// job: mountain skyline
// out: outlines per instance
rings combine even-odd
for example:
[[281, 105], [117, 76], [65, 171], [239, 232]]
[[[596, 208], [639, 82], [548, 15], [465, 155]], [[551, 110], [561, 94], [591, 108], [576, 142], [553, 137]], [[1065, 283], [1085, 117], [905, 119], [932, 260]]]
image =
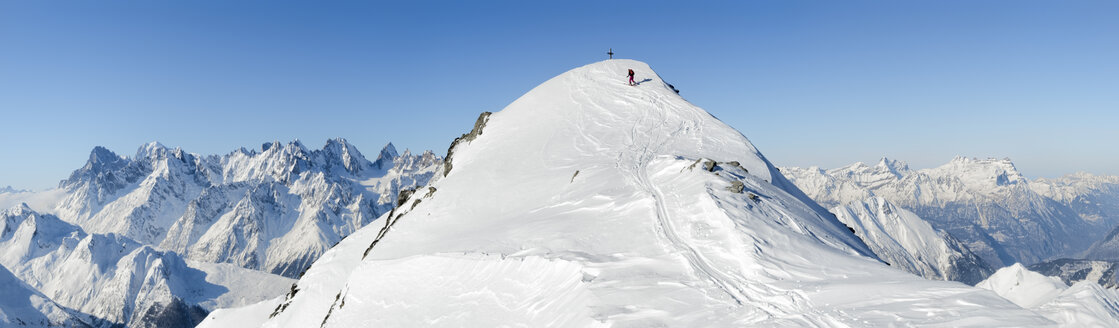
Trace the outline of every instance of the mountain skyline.
[[[652, 71], [644, 62], [608, 59], [566, 72], [538, 86], [498, 113], [482, 112], [470, 131], [453, 141], [445, 161], [429, 150], [417, 157], [387, 144], [372, 162], [345, 139], [330, 139], [320, 151], [297, 142], [269, 142], [216, 155], [200, 155], [154, 142], [141, 145], [132, 157], [98, 146], [63, 185], [66, 194], [53, 216], [21, 205], [8, 210], [15, 219], [0, 220], [12, 227], [3, 265], [48, 296], [108, 320], [139, 326], [163, 322], [194, 322], [213, 309], [203, 326], [352, 326], [373, 317], [390, 322], [434, 322], [443, 317], [500, 310], [502, 314], [466, 320], [484, 327], [509, 320], [559, 324], [689, 322], [759, 323], [896, 322], [898, 314], [916, 323], [999, 322], [1027, 326], [1066, 321], [1065, 314], [1081, 313], [1101, 322], [1115, 322], [1115, 295], [1069, 275], [1064, 281], [1071, 287], [1056, 297], [1028, 294], [1030, 303], [1060, 305], [1058, 309], [1009, 304], [1016, 301], [1013, 277], [990, 284], [992, 293], [939, 279], [974, 282], [992, 272], [967, 245], [986, 246], [955, 238], [936, 227], [938, 210], [904, 211], [915, 202], [896, 197], [897, 207], [880, 200], [832, 215], [824, 207], [835, 203], [819, 197], [821, 191], [842, 190], [832, 196], [913, 194], [955, 213], [960, 200], [981, 214], [975, 221], [1002, 244], [993, 246], [998, 258], [1015, 253], [1032, 262], [1061, 251], [1081, 225], [1110, 226], [1118, 176], [1077, 175], [1055, 180], [1027, 180], [1009, 160], [956, 158], [936, 169], [912, 171], [904, 161], [884, 159], [872, 167], [861, 162], [833, 170], [777, 168], [742, 133], [680, 97], [657, 75], [634, 88], [609, 77], [632, 66]], [[79, 269], [116, 261], [117, 275], [169, 276], [168, 283], [153, 281], [159, 297], [107, 309], [52, 287], [63, 283], [34, 283], [56, 269], [35, 263], [73, 257]], [[296, 284], [269, 282], [270, 295], [287, 294], [240, 308], [227, 308], [217, 291], [259, 291], [242, 281], [211, 281], [248, 269], [300, 279]], [[92, 245], [121, 245], [163, 265], [128, 265], [132, 259], [85, 262], [86, 228]], [[57, 254], [23, 262], [33, 245], [59, 245]], [[1023, 230], [1008, 224], [1007, 212], [1042, 214], [1030, 218]], [[501, 295], [523, 295], [493, 302], [471, 290], [501, 290]], [[545, 309], [508, 302], [527, 298], [551, 303]], [[282, 242], [294, 234], [312, 247], [290, 247]], [[386, 304], [414, 311], [372, 314]], [[1046, 247], [1024, 247], [1018, 242], [1045, 239]], [[275, 254], [295, 254], [276, 266], [269, 263]], [[205, 262], [225, 262], [225, 270], [211, 271]], [[843, 176], [869, 189], [861, 191], [840, 180]], [[821, 174], [823, 179], [798, 177], [798, 171]], [[198, 278], [205, 271], [207, 282], [173, 283]], [[841, 291], [871, 288], [874, 295]], [[445, 307], [429, 312], [432, 300]], [[938, 315], [926, 309], [945, 307]]]
[[[688, 99], [749, 134], [777, 165], [831, 167], [884, 157], [907, 159], [914, 168], [931, 167], [952, 156], [1013, 158], [1027, 177], [1055, 177], [1079, 171], [1119, 176], [1119, 153], [1105, 151], [1119, 135], [1115, 86], [1119, 84], [1118, 22], [1112, 17], [1119, 3], [1098, 1], [1063, 4], [1043, 2], [861, 3], [729, 3], [689, 6], [657, 1], [638, 6], [584, 2], [544, 3], [272, 3], [203, 1], [187, 3], [104, 2], [81, 4], [1, 2], [0, 41], [14, 50], [0, 53], [0, 104], [8, 124], [0, 132], [0, 186], [39, 190], [52, 187], [96, 145], [124, 152], [152, 140], [206, 154], [274, 140], [300, 140], [313, 145], [338, 135], [367, 150], [391, 141], [408, 148], [442, 151], [478, 112], [497, 110], [555, 73], [605, 58], [609, 48], [620, 58], [637, 58], [650, 63]], [[792, 133], [774, 122], [797, 122]]]

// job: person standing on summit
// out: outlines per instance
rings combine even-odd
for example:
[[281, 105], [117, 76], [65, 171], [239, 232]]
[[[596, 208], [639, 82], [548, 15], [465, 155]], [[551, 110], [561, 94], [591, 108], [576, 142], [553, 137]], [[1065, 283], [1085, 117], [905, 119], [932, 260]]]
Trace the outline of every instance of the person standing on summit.
[[633, 70], [629, 68], [628, 72], [628, 76], [629, 80], [628, 82], [630, 86], [635, 86], [636, 84], [636, 82], [634, 80], [635, 74]]

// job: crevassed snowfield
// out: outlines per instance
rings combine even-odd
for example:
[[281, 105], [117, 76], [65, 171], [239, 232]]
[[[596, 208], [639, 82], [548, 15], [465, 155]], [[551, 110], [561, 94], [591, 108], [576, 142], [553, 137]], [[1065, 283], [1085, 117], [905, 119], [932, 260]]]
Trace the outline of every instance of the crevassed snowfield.
[[[420, 190], [395, 211], [346, 238], [316, 261], [285, 299], [212, 313], [199, 327], [235, 327], [524, 326], [612, 327], [787, 326], [1048, 326], [1055, 322], [988, 291], [957, 283], [926, 280], [886, 266], [842, 224], [789, 183], [742, 134], [676, 95], [645, 63], [629, 60], [608, 60], [575, 69], [547, 81], [486, 120], [477, 138], [454, 146], [451, 171]], [[627, 86], [623, 78], [628, 67], [637, 71], [641, 86]], [[705, 170], [707, 161], [719, 162], [711, 171]], [[741, 183], [742, 193], [727, 189]]]

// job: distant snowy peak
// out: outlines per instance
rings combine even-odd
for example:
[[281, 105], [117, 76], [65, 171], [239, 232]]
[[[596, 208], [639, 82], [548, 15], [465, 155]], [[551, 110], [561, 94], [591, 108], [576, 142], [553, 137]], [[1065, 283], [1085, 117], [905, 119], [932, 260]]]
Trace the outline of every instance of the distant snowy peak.
[[80, 171], [110, 171], [120, 167], [127, 160], [106, 148], [97, 145], [92, 151], [86, 164]]
[[1119, 194], [1119, 176], [1115, 176], [1097, 175], [1085, 172], [1078, 172], [1053, 179], [1047, 178], [1040, 178], [1036, 180], [1031, 184], [1031, 188], [1040, 193], [1060, 201], [1068, 202], [1073, 201], [1079, 196], [1087, 194]]
[[862, 185], [866, 185], [872, 188], [880, 186], [887, 183], [901, 179], [910, 173], [907, 163], [882, 158], [878, 163], [872, 166], [859, 162], [843, 167], [827, 171], [829, 174], [838, 175], [855, 181]]
[[[66, 195], [54, 210], [64, 219], [81, 225], [85, 230], [96, 233], [118, 233], [150, 245], [161, 244], [171, 228], [206, 190], [237, 184], [283, 184], [285, 191], [300, 196], [281, 205], [287, 212], [320, 213], [329, 217], [340, 215], [344, 216], [320, 229], [330, 231], [324, 234], [310, 231], [303, 232], [337, 242], [335, 235], [346, 234], [388, 210], [400, 189], [426, 183], [428, 178], [408, 179], [409, 172], [390, 173], [400, 161], [415, 161], [397, 154], [395, 147], [390, 144], [381, 151], [377, 165], [367, 160], [357, 148], [343, 138], [329, 139], [321, 149], [310, 150], [297, 140], [288, 143], [272, 142], [263, 144], [259, 151], [242, 148], [223, 156], [202, 156], [153, 142], [141, 146], [132, 157], [121, 157], [102, 147], [94, 148], [87, 164], [60, 184]], [[389, 178], [404, 174], [403, 180], [387, 183], [385, 188], [378, 189], [362, 186], [364, 180]], [[217, 202], [236, 202], [239, 196], [231, 198]], [[364, 213], [356, 218], [345, 213]], [[348, 228], [330, 226], [339, 224]], [[310, 202], [302, 204], [300, 198]]]
[[1051, 198], [1074, 209], [1083, 219], [1090, 221], [1115, 222], [1119, 215], [1119, 176], [1096, 175], [1083, 172], [1079, 172], [1054, 179], [1037, 179], [1030, 184], [1030, 188], [1036, 192]]
[[329, 139], [321, 152], [322, 161], [324, 162], [326, 170], [340, 170], [354, 176], [363, 176], [374, 164], [366, 159], [357, 148], [344, 139], [340, 138], [334, 139]]
[[390, 169], [393, 165], [393, 161], [399, 156], [396, 149], [394, 145], [390, 142], [384, 146], [376, 159], [372, 164], [375, 168], [380, 169]]
[[29, 192], [28, 190], [18, 189], [16, 189], [9, 185], [9, 186], [0, 187], [0, 194], [7, 193], [24, 193]]
[[362, 178], [372, 174], [377, 174], [376, 164], [366, 159], [358, 149], [343, 138], [328, 139], [322, 149], [310, 150], [297, 140], [284, 144], [277, 141], [263, 144], [260, 153], [253, 151], [238, 151], [221, 158], [222, 181], [227, 182], [268, 179], [273, 179], [287, 184], [297, 179], [299, 175], [308, 172], [320, 172], [332, 177]]
[[42, 255], [65, 242], [71, 242], [85, 237], [85, 233], [78, 227], [49, 214], [41, 214], [34, 211], [25, 203], [18, 206], [0, 211], [0, 263], [5, 263], [9, 265], [22, 262]]
[[933, 169], [925, 170], [928, 174], [934, 177], [950, 177], [957, 178], [968, 186], [974, 189], [988, 188], [992, 186], [1002, 186], [1020, 183], [1026, 180], [1016, 168], [1009, 158], [997, 159], [993, 158], [981, 159], [958, 156], [946, 164]]

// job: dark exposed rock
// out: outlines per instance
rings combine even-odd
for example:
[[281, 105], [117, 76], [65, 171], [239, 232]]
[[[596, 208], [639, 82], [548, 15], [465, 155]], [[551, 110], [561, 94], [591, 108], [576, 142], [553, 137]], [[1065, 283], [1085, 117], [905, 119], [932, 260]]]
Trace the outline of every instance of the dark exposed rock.
[[164, 304], [156, 303], [146, 309], [143, 314], [139, 314], [142, 320], [130, 320], [142, 324], [138, 325], [129, 325], [132, 327], [166, 327], [175, 328], [179, 327], [186, 328], [193, 327], [202, 321], [208, 313], [205, 309], [197, 305], [186, 304], [177, 298], [174, 298], [171, 304]]
[[744, 184], [740, 181], [732, 181], [730, 187], [729, 185], [726, 189], [732, 192], [737, 193], [742, 193], [744, 188]]
[[448, 153], [444, 161], [444, 177], [450, 172], [453, 166], [452, 161], [453, 154], [456, 147], [459, 143], [472, 141], [478, 136], [482, 134], [483, 129], [488, 121], [489, 117], [492, 113], [490, 111], [481, 113], [476, 122], [473, 129], [468, 133], [464, 134], [453, 141], [448, 149]]

